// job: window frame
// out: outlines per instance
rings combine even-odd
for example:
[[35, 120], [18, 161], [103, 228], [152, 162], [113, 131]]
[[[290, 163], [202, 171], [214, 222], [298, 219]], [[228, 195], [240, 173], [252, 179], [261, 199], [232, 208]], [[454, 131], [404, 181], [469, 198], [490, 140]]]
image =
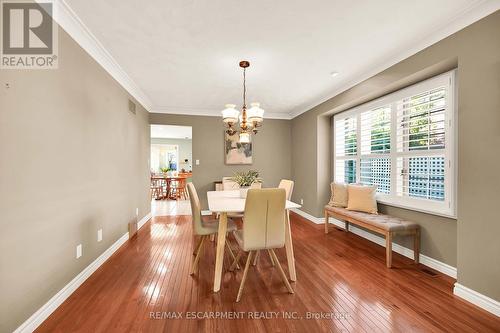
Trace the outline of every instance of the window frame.
[[[333, 136], [333, 178], [336, 182], [337, 161], [354, 160], [356, 167], [356, 182], [361, 182], [361, 160], [369, 158], [389, 158], [391, 164], [390, 173], [390, 194], [377, 193], [377, 201], [383, 204], [456, 219], [457, 153], [457, 129], [456, 122], [457, 114], [456, 69], [443, 74], [430, 78], [376, 99], [334, 115], [332, 124]], [[438, 88], [445, 87], [445, 149], [431, 149], [397, 152], [397, 105], [399, 101], [405, 98]], [[445, 156], [444, 191], [445, 200], [441, 202], [434, 200], [397, 195], [397, 159], [402, 157], [433, 156]], [[382, 107], [387, 106], [391, 107], [390, 118], [390, 153], [378, 153], [362, 154], [361, 139], [361, 113]], [[338, 120], [356, 117], [356, 155], [336, 156], [336, 124]]]

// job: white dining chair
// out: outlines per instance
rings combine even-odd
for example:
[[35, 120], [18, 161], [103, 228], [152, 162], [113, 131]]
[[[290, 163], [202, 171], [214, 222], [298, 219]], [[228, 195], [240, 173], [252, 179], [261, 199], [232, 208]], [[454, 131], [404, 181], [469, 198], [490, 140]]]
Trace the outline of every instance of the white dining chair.
[[234, 190], [238, 190], [240, 187], [236, 182], [232, 180], [232, 177], [223, 177], [222, 180], [223, 191]]
[[244, 252], [248, 252], [246, 263], [236, 301], [239, 302], [243, 291], [252, 257], [258, 250], [269, 250], [281, 277], [289, 293], [294, 293], [294, 292], [273, 249], [283, 248], [285, 244], [285, 215], [286, 191], [283, 189], [250, 189], [247, 195], [245, 206], [243, 229], [234, 231], [233, 233], [241, 250], [239, 251], [230, 268], [231, 271], [238, 265], [238, 261]]
[[[193, 232], [194, 236], [199, 236], [199, 240], [194, 250], [193, 255], [195, 255], [191, 266], [190, 275], [194, 274], [198, 265], [205, 240], [218, 232], [218, 221], [214, 220], [204, 221], [201, 214], [201, 206], [196, 189], [193, 183], [188, 183], [187, 186], [191, 207]], [[227, 231], [235, 231], [237, 228], [233, 221], [228, 221]], [[236, 259], [228, 239], [227, 238], [225, 243], [228, 250], [233, 259]]]
[[[241, 188], [240, 187], [237, 183], [232, 180], [232, 177], [223, 177], [222, 182], [224, 191], [233, 190], [238, 190]], [[227, 216], [229, 218], [242, 218], [244, 214], [240, 213], [228, 213]], [[258, 182], [254, 182], [250, 187], [250, 188], [255, 189], [259, 189], [262, 187], [262, 183]]]
[[286, 200], [292, 201], [291, 200], [294, 186], [294, 182], [290, 180], [282, 179], [279, 184], [278, 187], [279, 188], [285, 189], [286, 193]]
[[[290, 180], [282, 179], [279, 184], [277, 188], [285, 189], [286, 193], [286, 200], [290, 201], [292, 196], [294, 184], [294, 182]], [[253, 265], [256, 266], [258, 262], [260, 255], [260, 251], [258, 251], [255, 255]], [[270, 251], [268, 251], [269, 257], [270, 260], [272, 265], [274, 266], [274, 261]]]

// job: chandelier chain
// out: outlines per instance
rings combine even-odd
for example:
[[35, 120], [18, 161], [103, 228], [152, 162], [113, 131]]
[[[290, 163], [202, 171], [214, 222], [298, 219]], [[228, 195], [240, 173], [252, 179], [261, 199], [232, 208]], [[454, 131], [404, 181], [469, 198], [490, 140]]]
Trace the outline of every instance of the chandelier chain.
[[243, 71], [243, 80], [244, 78], [243, 83], [243, 107], [246, 107], [246, 68], [244, 68]]

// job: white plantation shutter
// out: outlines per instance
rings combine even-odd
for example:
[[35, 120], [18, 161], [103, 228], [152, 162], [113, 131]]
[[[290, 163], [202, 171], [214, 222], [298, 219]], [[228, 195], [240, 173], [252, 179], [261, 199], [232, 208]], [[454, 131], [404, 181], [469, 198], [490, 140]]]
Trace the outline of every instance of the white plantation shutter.
[[391, 125], [391, 105], [371, 110], [361, 113], [361, 154], [363, 155], [375, 153], [373, 154], [390, 153]]
[[410, 197], [441, 202], [445, 202], [448, 198], [445, 190], [446, 178], [446, 139], [447, 119], [447, 87], [443, 85], [412, 95], [403, 98], [397, 101], [397, 150], [398, 154], [397, 163], [397, 189], [396, 194], [401, 197]]
[[382, 193], [389, 194], [391, 186], [390, 187], [391, 175], [391, 162], [390, 158], [371, 158], [363, 159], [362, 157], [360, 165], [360, 182], [364, 185], [377, 185], [377, 193]]
[[348, 160], [337, 160], [336, 163], [335, 170], [336, 168], [335, 181], [345, 183], [356, 183], [357, 179], [356, 168], [356, 161], [355, 159], [352, 159]]
[[349, 183], [355, 182], [377, 186], [377, 200], [387, 204], [449, 216], [455, 216], [455, 194], [454, 114], [455, 106], [454, 71], [427, 80], [342, 113], [334, 117], [334, 181]]
[[397, 146], [399, 152], [405, 151], [438, 149], [445, 149], [445, 142], [446, 90], [443, 86], [435, 89], [416, 95], [405, 98], [397, 102]]
[[335, 132], [336, 134], [336, 153], [338, 157], [345, 156], [355, 156], [357, 153], [357, 140], [356, 135], [357, 123], [356, 118], [345, 118], [336, 121], [336, 128]]
[[356, 117], [347, 117], [345, 118], [337, 119], [335, 122], [335, 148], [334, 148], [337, 159], [335, 168], [336, 172], [334, 176], [335, 181], [346, 183], [355, 183], [357, 178], [356, 169], [356, 158], [358, 150], [357, 145], [357, 121]]
[[360, 120], [361, 126], [360, 137], [361, 145], [360, 168], [360, 183], [364, 185], [376, 185], [378, 193], [390, 194], [391, 164], [390, 155], [391, 147], [391, 104], [379, 107], [360, 113]]
[[445, 156], [434, 156], [432, 157], [399, 157], [397, 160], [397, 195], [440, 201], [445, 201]]

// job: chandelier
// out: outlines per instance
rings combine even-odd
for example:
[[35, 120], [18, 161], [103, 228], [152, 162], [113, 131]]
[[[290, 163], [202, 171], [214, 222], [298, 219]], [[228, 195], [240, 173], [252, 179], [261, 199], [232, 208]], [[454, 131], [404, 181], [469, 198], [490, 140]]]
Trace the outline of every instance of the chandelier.
[[[246, 102], [246, 70], [251, 64], [247, 61], [241, 61], [239, 65], [243, 70], [243, 104], [241, 113], [235, 108], [236, 104], [226, 104], [225, 108], [222, 112], [223, 121], [226, 128], [227, 128], [226, 133], [231, 136], [237, 133], [239, 134], [240, 143], [249, 143], [251, 133], [257, 134], [258, 130], [258, 127], [262, 126], [264, 110], [260, 108], [260, 103], [250, 103], [251, 107], [247, 111]], [[239, 119], [239, 129], [234, 129], [237, 125]]]

